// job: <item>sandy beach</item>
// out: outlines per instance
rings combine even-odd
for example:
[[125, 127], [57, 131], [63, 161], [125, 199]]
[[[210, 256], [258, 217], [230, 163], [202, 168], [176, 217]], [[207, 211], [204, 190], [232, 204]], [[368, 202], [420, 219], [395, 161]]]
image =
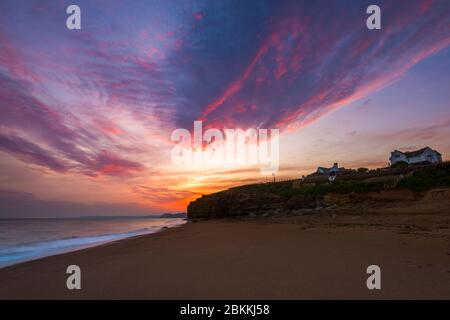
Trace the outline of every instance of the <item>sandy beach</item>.
[[[0, 299], [241, 299], [378, 299], [382, 298], [407, 299], [450, 299], [450, 221], [448, 213], [406, 214], [391, 212], [384, 214], [348, 215], [327, 215], [279, 218], [211, 220], [191, 223], [159, 233], [123, 240], [97, 247], [45, 258], [5, 268], [0, 270]], [[82, 289], [69, 291], [66, 287], [66, 267], [72, 264], [80, 265], [82, 272]], [[382, 273], [382, 289], [369, 291], [366, 287], [366, 267], [372, 264], [380, 265]]]

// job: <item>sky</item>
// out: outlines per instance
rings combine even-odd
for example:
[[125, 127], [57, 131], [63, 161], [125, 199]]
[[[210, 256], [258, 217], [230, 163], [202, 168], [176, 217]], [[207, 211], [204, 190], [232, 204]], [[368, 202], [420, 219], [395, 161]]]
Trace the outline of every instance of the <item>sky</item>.
[[[56, 217], [104, 215], [138, 215], [185, 211], [188, 203], [199, 196], [238, 185], [265, 181], [257, 165], [214, 166], [194, 165], [175, 165], [170, 158], [175, 143], [169, 139], [176, 128], [193, 129], [194, 120], [202, 120], [206, 128], [275, 128], [280, 130], [280, 168], [276, 179], [293, 179], [312, 172], [319, 166], [330, 166], [335, 162], [349, 168], [386, 166], [391, 150], [407, 151], [429, 146], [439, 151], [446, 160], [450, 151], [450, 0], [371, 1], [322, 0], [312, 1], [237, 0], [205, 1], [93, 1], [42, 1], [2, 0], [0, 6], [0, 217]], [[81, 30], [68, 30], [66, 9], [71, 3], [81, 7]], [[368, 30], [366, 7], [376, 3], [381, 9], [381, 30]]]

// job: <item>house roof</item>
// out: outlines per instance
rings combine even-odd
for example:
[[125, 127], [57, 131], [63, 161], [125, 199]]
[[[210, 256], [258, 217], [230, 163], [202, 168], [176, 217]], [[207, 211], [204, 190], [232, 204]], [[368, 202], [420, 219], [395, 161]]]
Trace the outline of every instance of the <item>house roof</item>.
[[341, 171], [346, 169], [343, 167], [333, 167], [335, 166], [328, 168], [324, 167], [320, 167], [320, 165], [317, 169], [317, 171], [323, 171], [328, 172]]
[[398, 152], [403, 154], [407, 157], [405, 158], [410, 158], [415, 157], [420, 155], [425, 151], [428, 149], [432, 150], [434, 152], [439, 155], [441, 155], [440, 153], [435, 150], [434, 150], [427, 146], [421, 149], [413, 151], [407, 152], [403, 152], [396, 150], [393, 152]]
[[407, 158], [415, 157], [420, 155], [429, 147], [426, 147], [415, 151], [405, 152], [404, 153]]

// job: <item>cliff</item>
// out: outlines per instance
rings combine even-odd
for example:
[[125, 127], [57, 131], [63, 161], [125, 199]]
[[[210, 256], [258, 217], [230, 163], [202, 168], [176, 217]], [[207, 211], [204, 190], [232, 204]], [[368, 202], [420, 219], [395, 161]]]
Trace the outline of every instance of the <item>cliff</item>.
[[450, 187], [450, 166], [449, 161], [441, 164], [417, 168], [410, 170], [406, 173], [393, 170], [375, 170], [371, 173], [355, 174], [351, 176], [338, 176], [334, 182], [329, 182], [325, 179], [319, 179], [315, 177], [311, 179], [249, 185], [233, 188], [220, 192], [203, 196], [189, 204], [187, 210], [188, 219], [204, 219], [241, 216], [298, 215], [311, 214], [326, 211], [353, 209], [357, 208], [362, 211], [366, 208], [389, 204], [410, 204], [415, 201], [426, 198], [429, 190]]

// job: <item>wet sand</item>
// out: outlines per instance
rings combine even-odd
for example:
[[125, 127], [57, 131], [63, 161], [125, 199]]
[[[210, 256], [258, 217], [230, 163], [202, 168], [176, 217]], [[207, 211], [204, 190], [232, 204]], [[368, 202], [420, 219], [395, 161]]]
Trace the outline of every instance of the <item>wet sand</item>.
[[[450, 214], [446, 212], [439, 214], [406, 214], [328, 215], [283, 218], [233, 219], [189, 223], [181, 227], [74, 252], [46, 258], [0, 269], [0, 299], [249, 299], [416, 299], [450, 299]], [[380, 265], [382, 290], [368, 290], [366, 286], [366, 267], [373, 264]], [[69, 291], [66, 287], [66, 267], [73, 264], [80, 266], [82, 289]]]

